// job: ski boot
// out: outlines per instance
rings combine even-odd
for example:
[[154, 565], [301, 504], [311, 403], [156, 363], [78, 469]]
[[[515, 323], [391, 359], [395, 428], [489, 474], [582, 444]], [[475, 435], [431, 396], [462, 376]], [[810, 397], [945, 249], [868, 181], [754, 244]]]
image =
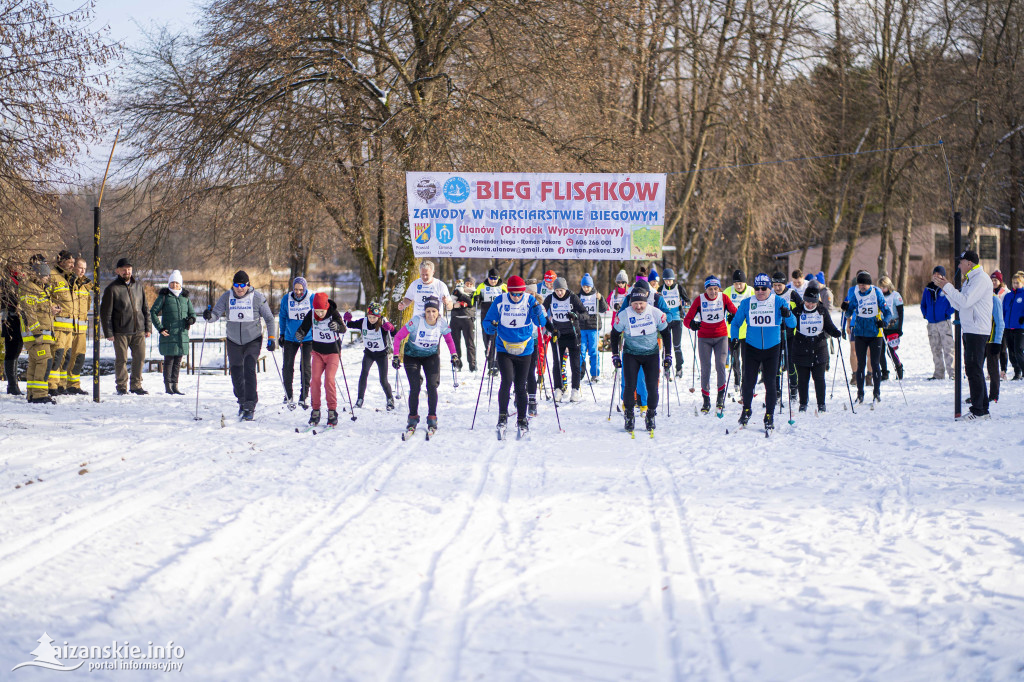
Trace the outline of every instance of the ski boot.
[[506, 440], [507, 426], [508, 417], [507, 414], [501, 413], [498, 417], [498, 421], [496, 427], [497, 440]]
[[433, 436], [437, 429], [438, 421], [436, 415], [428, 415], [427, 420], [427, 428], [426, 439], [429, 440], [431, 436]]
[[354, 407], [361, 408], [363, 407], [364, 399], [361, 397], [356, 400]]
[[675, 373], [675, 378], [680, 379], [682, 378], [683, 370], [681, 363], [677, 367]]
[[337, 426], [338, 422], [338, 414], [336, 410], [328, 410], [327, 415], [327, 426], [332, 428]]
[[633, 408], [623, 408], [624, 420], [624, 430], [632, 435], [635, 428], [635, 420]]
[[649, 433], [650, 437], [653, 438], [656, 426], [655, 421], [656, 414], [656, 410], [648, 410], [645, 416], [645, 425], [646, 429]]
[[392, 396], [387, 398], [386, 409], [388, 412], [393, 411], [395, 408], [395, 402]]
[[726, 394], [726, 390], [724, 388], [717, 391], [716, 404], [716, 408], [719, 413], [724, 410]]
[[703, 404], [701, 408], [701, 413], [706, 414], [710, 412], [711, 406], [710, 398], [709, 394], [703, 394], [702, 396], [703, 400]]
[[529, 431], [529, 421], [526, 417], [521, 419], [518, 419], [516, 424], [517, 428], [517, 439], [521, 439], [528, 435]]
[[489, 376], [494, 377], [498, 376], [499, 372], [499, 368], [493, 365], [489, 368], [488, 372]]
[[579, 389], [572, 389], [570, 396], [570, 403], [580, 402], [581, 396]]
[[315, 409], [311, 412], [308, 424], [312, 426], [316, 426], [319, 424], [321, 415], [320, 410]]
[[241, 418], [242, 421], [254, 421], [254, 409], [244, 409]]
[[527, 413], [528, 417], [536, 417], [538, 413], [538, 405], [537, 400], [535, 395], [531, 395], [528, 399], [528, 408]]
[[408, 417], [406, 429], [402, 437], [403, 440], [408, 440], [413, 435], [419, 424], [419, 419], [418, 415], [409, 415]]
[[881, 381], [885, 381], [889, 380], [889, 372], [887, 368], [886, 370], [882, 370], [881, 375]]
[[554, 402], [557, 403], [561, 402], [565, 392], [561, 389], [555, 388], [552, 392]]
[[808, 408], [807, 404], [803, 403], [799, 405], [798, 412], [803, 413], [807, 412], [807, 408]]
[[817, 409], [819, 413], [825, 413], [826, 411], [826, 405], [822, 403], [818, 405]]
[[896, 375], [898, 380], [902, 380], [904, 373], [904, 368], [901, 362], [895, 365], [895, 369]]
[[770, 431], [774, 429], [774, 412], [769, 412], [765, 414], [764, 421], [766, 436], [767, 437]]
[[745, 428], [747, 425], [752, 414], [750, 408], [744, 407], [739, 418], [738, 422], [741, 428]]

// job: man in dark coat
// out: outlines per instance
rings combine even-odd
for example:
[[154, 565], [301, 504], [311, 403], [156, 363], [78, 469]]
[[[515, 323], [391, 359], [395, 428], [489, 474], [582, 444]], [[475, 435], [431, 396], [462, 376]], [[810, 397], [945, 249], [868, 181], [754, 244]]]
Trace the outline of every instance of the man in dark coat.
[[127, 355], [131, 354], [130, 392], [141, 396], [147, 394], [142, 385], [142, 373], [146, 350], [145, 341], [151, 334], [152, 326], [142, 283], [132, 276], [133, 267], [128, 258], [119, 258], [115, 272], [119, 275], [104, 289], [101, 301], [101, 322], [105, 339], [114, 343], [115, 353], [115, 375], [117, 395], [125, 395], [128, 391], [129, 377], [127, 369]]

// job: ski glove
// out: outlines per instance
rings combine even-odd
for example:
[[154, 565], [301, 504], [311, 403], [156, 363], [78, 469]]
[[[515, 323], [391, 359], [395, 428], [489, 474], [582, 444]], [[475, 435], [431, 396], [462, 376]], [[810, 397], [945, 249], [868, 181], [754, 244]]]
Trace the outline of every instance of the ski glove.
[[451, 358], [451, 363], [453, 367], [457, 370], [461, 370], [463, 366], [461, 359], [458, 355], [452, 355]]
[[392, 360], [392, 365], [395, 369], [399, 369], [401, 365], [401, 360], [399, 356], [395, 355]]
[[186, 328], [189, 328], [196, 323], [196, 317], [193, 315], [191, 315], [186, 318], [185, 323]]
[[738, 350], [740, 345], [740, 339], [729, 339], [729, 347], [731, 351]]
[[841, 331], [840, 333], [837, 329], [835, 332], [827, 332], [834, 338], [839, 338], [841, 335]]
[[552, 333], [550, 336], [550, 340], [552, 344], [557, 344], [559, 336], [558, 333]]
[[622, 367], [621, 359], [619, 355], [612, 355], [612, 363], [614, 368], [618, 369]]
[[840, 306], [842, 311], [848, 311], [850, 306], [849, 301], [845, 300], [844, 300]]
[[266, 345], [267, 350], [271, 352], [275, 351], [277, 347], [275, 339], [269, 338]]
[[699, 331], [699, 330], [701, 326], [701, 322], [695, 319], [694, 319], [690, 321], [689, 327], [694, 331]]
[[213, 316], [211, 308], [208, 307], [207, 309], [203, 311], [203, 316], [204, 320], [209, 321], [211, 321]]
[[792, 315], [792, 311], [789, 305], [784, 305], [781, 311], [781, 318], [787, 318]]
[[881, 320], [876, 318], [875, 322], [877, 327], [881, 329], [886, 327], [885, 323]]
[[328, 325], [329, 329], [334, 332], [339, 333], [345, 331], [344, 325], [336, 320], [332, 320]]
[[343, 319], [346, 324], [350, 322], [351, 322], [352, 318], [351, 312], [350, 311], [346, 311], [343, 316]]
[[665, 370], [670, 370], [672, 366], [672, 361], [670, 356], [665, 356], [663, 360], [662, 365], [663, 366]]
[[988, 356], [993, 357], [997, 357], [1001, 352], [1001, 344], [993, 343], [987, 343], [987, 352]]

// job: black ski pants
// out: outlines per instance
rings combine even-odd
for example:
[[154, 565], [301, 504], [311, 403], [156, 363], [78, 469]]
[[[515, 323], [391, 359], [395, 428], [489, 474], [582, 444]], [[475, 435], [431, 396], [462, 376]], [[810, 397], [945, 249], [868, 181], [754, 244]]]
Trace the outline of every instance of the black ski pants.
[[534, 368], [536, 359], [533, 355], [526, 355], [516, 356], [503, 352], [497, 352], [496, 361], [500, 372], [499, 401], [499, 414], [507, 415], [511, 391], [514, 385], [517, 416], [520, 421], [527, 418], [528, 394], [527, 383], [531, 374], [535, 375]]
[[655, 352], [647, 355], [634, 355], [625, 351], [622, 355], [622, 368], [625, 384], [623, 391], [623, 405], [626, 410], [633, 411], [635, 404], [635, 393], [640, 369], [643, 369], [647, 395], [647, 402], [648, 412], [652, 415], [656, 415], [659, 398], [660, 367], [659, 354]]
[[565, 333], [559, 333], [557, 343], [557, 354], [553, 381], [556, 389], [564, 390], [561, 369], [563, 356], [568, 350], [571, 375], [571, 387], [578, 390], [580, 386], [582, 370], [580, 363], [576, 361], [580, 355], [580, 346], [578, 337], [570, 330]]
[[826, 381], [825, 374], [827, 367], [827, 363], [822, 362], [812, 365], [814, 366], [797, 365], [799, 402], [800, 406], [807, 406], [809, 399], [809, 385], [812, 378], [813, 378], [815, 392], [818, 405], [824, 405], [825, 401]]
[[671, 343], [675, 361], [675, 367], [677, 370], [683, 367], [684, 362], [684, 358], [681, 345], [683, 334], [683, 327], [682, 320], [676, 320], [668, 323], [668, 335], [671, 339]]
[[[452, 316], [450, 323], [450, 327], [457, 354], [467, 362], [470, 371], [476, 371], [477, 366], [475, 336], [475, 319], [471, 317], [460, 317]], [[465, 341], [466, 354], [464, 355], [462, 351], [462, 341]]]
[[430, 356], [420, 357], [405, 355], [405, 369], [409, 385], [409, 393], [408, 400], [410, 416], [418, 416], [419, 394], [425, 376], [428, 404], [428, 416], [436, 416], [436, 412], [438, 400], [438, 388], [440, 381], [440, 354], [436, 352]]
[[287, 396], [289, 400], [293, 400], [293, 385], [294, 363], [295, 358], [301, 348], [300, 365], [300, 377], [301, 381], [300, 392], [300, 402], [304, 402], [308, 396], [311, 379], [311, 367], [312, 341], [303, 342], [282, 341], [283, 360], [282, 375]]
[[373, 352], [364, 350], [364, 355], [362, 360], [361, 371], [358, 383], [358, 390], [357, 399], [363, 399], [366, 391], [368, 377], [371, 367], [375, 364], [377, 365], [380, 384], [386, 396], [389, 400], [393, 399], [391, 387], [388, 380], [388, 354], [386, 350]]
[[779, 375], [781, 348], [781, 343], [766, 349], [759, 349], [743, 341], [743, 372], [742, 395], [744, 407], [752, 411], [752, 405], [754, 389], [760, 372], [765, 390], [765, 398], [766, 412], [773, 411], [778, 401], [777, 376]]
[[988, 335], [964, 333], [962, 335], [964, 351], [963, 363], [969, 386], [971, 400], [970, 411], [976, 415], [985, 415], [989, 413], [987, 388], [984, 378], [984, 365], [988, 340]]
[[864, 392], [866, 354], [870, 350], [871, 369], [873, 377], [873, 394], [876, 396], [880, 395], [881, 371], [881, 358], [884, 351], [883, 347], [884, 339], [880, 337], [871, 337], [855, 336], [855, 350], [858, 370], [855, 372], [858, 392], [858, 397], [862, 396]]
[[237, 344], [229, 340], [226, 342], [227, 348], [229, 368], [234, 394], [239, 405], [244, 410], [253, 410], [258, 401], [256, 366], [263, 342], [262, 336], [257, 338], [245, 344]]

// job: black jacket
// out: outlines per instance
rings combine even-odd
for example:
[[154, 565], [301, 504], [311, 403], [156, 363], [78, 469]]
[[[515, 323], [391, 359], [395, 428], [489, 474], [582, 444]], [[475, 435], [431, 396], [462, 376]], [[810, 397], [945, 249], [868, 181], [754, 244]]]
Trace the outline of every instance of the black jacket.
[[811, 366], [828, 361], [829, 351], [827, 336], [838, 338], [841, 334], [840, 330], [836, 327], [824, 304], [819, 303], [814, 312], [822, 314], [823, 330], [815, 336], [807, 336], [802, 331], [805, 319], [804, 314], [807, 312], [802, 303], [794, 313], [797, 325], [789, 341], [789, 351], [791, 355], [793, 364], [800, 366]]
[[468, 319], [473, 320], [476, 316], [476, 310], [473, 299], [473, 290], [463, 287], [460, 289], [453, 289], [452, 293], [454, 300], [454, 306], [451, 312], [451, 319]]
[[128, 283], [118, 276], [104, 289], [101, 301], [101, 320], [104, 336], [108, 338], [116, 334], [134, 334], [151, 332], [152, 325], [142, 283], [134, 275]]
[[[578, 334], [579, 325], [579, 319], [588, 314], [587, 311], [576, 294], [567, 291], [565, 298], [557, 298], [554, 293], [549, 294], [544, 300], [543, 304], [546, 314], [551, 321], [554, 328], [558, 334]], [[570, 304], [570, 317], [568, 321], [561, 321], [555, 320], [552, 314], [552, 301], [557, 299], [560, 303], [569, 300]], [[571, 314], [575, 314], [576, 319], [574, 320]]]

